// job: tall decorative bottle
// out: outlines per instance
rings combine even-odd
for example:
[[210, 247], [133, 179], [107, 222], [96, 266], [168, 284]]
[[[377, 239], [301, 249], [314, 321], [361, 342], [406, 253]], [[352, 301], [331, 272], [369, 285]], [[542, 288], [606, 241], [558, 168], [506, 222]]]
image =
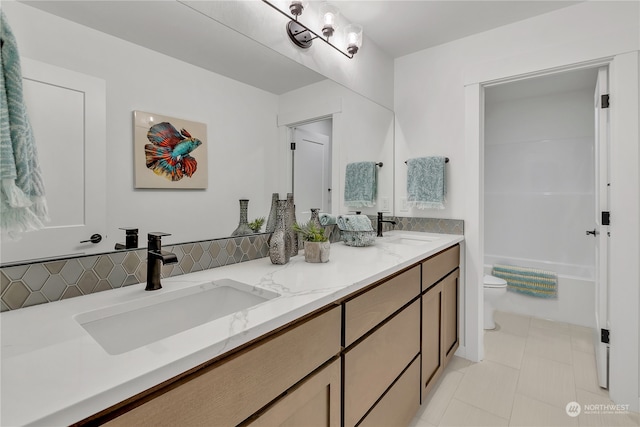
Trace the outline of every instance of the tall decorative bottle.
[[269, 215], [267, 220], [265, 232], [268, 233], [272, 233], [275, 229], [277, 217], [277, 203], [279, 199], [279, 193], [272, 193], [272, 202]]
[[230, 236], [240, 236], [249, 234], [253, 234], [254, 232], [248, 225], [248, 207], [249, 199], [239, 199], [240, 207], [240, 215], [239, 224], [237, 228], [233, 232]]
[[295, 210], [295, 206], [293, 197], [293, 193], [287, 193], [286, 208], [286, 216], [285, 225], [290, 243], [290, 256], [296, 256], [299, 250], [298, 233], [294, 232], [292, 228], [293, 225], [296, 221]]
[[314, 224], [317, 228], [322, 228], [322, 225], [319, 219], [319, 213], [320, 209], [318, 208], [311, 208], [310, 210], [311, 212], [310, 223]]
[[290, 240], [285, 225], [285, 221], [287, 204], [287, 200], [278, 200], [277, 202], [276, 225], [271, 237], [269, 249], [269, 253], [270, 259], [273, 264], [282, 265], [288, 263], [290, 258]]

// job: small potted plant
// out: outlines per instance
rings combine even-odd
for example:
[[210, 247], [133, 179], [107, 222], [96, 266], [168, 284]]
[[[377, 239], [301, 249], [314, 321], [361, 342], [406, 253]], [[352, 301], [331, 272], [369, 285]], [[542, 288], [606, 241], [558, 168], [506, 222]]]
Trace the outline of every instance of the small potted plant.
[[255, 233], [259, 233], [265, 221], [265, 217], [260, 217], [255, 219], [252, 222], [248, 223], [249, 228]]
[[294, 223], [292, 227], [295, 232], [299, 233], [304, 243], [304, 253], [306, 262], [315, 263], [323, 263], [328, 262], [330, 253], [330, 243], [327, 237], [325, 236], [323, 227], [319, 227], [310, 221], [305, 224]]

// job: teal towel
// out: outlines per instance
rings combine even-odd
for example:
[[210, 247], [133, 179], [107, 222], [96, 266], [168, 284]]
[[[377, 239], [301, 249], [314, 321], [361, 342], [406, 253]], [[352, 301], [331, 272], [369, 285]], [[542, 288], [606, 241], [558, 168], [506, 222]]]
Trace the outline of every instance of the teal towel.
[[444, 209], [444, 201], [446, 192], [445, 179], [445, 157], [436, 156], [438, 157], [426, 157], [410, 159], [407, 162], [407, 200], [408, 206], [420, 209]]
[[373, 231], [370, 219], [365, 215], [339, 215], [337, 218], [337, 224], [340, 230], [345, 231]]
[[5, 12], [0, 10], [0, 179], [0, 229], [9, 233], [10, 237], [17, 237], [17, 233], [44, 228], [43, 221], [49, 221], [48, 212], [44, 194], [44, 187], [33, 134], [27, 115], [27, 110], [23, 100], [22, 77], [19, 55], [16, 40], [6, 20]]
[[334, 225], [338, 222], [336, 222], [336, 217], [333, 215], [326, 213], [320, 213], [319, 216], [319, 220], [322, 226], [330, 225]]
[[492, 275], [503, 279], [507, 281], [507, 288], [511, 291], [541, 298], [557, 298], [557, 288], [558, 282], [556, 273], [547, 271], [530, 268], [505, 265], [493, 265]]
[[347, 164], [346, 168], [345, 181], [344, 202], [346, 207], [373, 207], [377, 194], [377, 174], [375, 162], [357, 162]]

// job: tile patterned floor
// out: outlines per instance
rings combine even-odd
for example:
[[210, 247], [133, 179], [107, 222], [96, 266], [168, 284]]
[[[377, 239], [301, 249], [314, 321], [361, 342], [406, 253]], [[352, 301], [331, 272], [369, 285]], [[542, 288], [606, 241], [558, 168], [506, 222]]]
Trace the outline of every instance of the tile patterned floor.
[[[478, 426], [500, 426], [567, 427], [600, 426], [604, 427], [623, 426], [640, 426], [640, 416], [636, 413], [606, 413], [594, 406], [592, 410], [587, 410], [585, 405], [612, 404], [607, 391], [598, 387], [591, 330], [583, 327], [501, 312], [496, 312], [496, 320], [500, 329], [485, 332], [485, 360], [477, 364], [455, 356], [411, 423], [411, 427]], [[566, 414], [566, 405], [570, 402], [578, 402], [584, 408], [576, 418]]]

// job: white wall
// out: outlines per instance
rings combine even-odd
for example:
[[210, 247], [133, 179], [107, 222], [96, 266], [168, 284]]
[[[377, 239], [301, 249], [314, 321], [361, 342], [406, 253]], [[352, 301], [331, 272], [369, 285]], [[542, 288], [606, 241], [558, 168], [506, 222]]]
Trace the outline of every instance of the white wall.
[[[3, 2], [2, 6], [18, 41], [21, 55], [106, 80], [107, 93], [107, 242], [107, 250], [124, 238], [124, 232], [117, 227], [136, 226], [140, 228], [142, 246], [149, 231], [163, 231], [172, 233], [167, 242], [182, 242], [230, 235], [238, 223], [240, 198], [250, 198], [249, 219], [269, 214], [269, 196], [277, 186], [277, 175], [274, 171], [277, 158], [277, 128], [275, 124], [278, 104], [277, 96], [102, 33], [15, 2]], [[132, 110], [141, 110], [206, 123], [208, 138], [209, 181], [207, 190], [181, 191], [134, 190]]]
[[611, 212], [618, 217], [617, 226], [612, 223], [611, 250], [611, 286], [610, 305], [616, 308], [611, 319], [612, 336], [611, 351], [611, 398], [638, 411], [639, 403], [639, 370], [638, 363], [640, 294], [638, 289], [640, 250], [640, 192], [638, 140], [638, 87], [639, 11], [637, 2], [586, 2], [397, 59], [395, 68], [396, 158], [396, 206], [404, 193], [405, 180], [398, 163], [410, 156], [435, 153], [450, 157], [448, 206], [442, 211], [411, 212], [415, 215], [463, 218], [465, 222], [466, 264], [466, 342], [464, 351], [468, 358], [482, 359], [482, 294], [480, 290], [484, 253], [483, 205], [484, 167], [481, 161], [484, 155], [483, 134], [483, 85], [488, 82], [571, 66], [580, 63], [612, 60], [612, 97], [618, 97], [619, 110], [612, 106], [612, 181]]
[[[393, 196], [393, 174], [394, 140], [394, 115], [392, 111], [331, 81], [326, 80], [280, 96], [278, 121], [281, 126], [331, 114], [333, 118], [332, 151], [332, 209], [334, 214], [346, 213], [354, 209], [345, 207], [343, 195], [346, 163], [365, 161], [383, 162], [384, 166], [378, 169], [378, 198], [375, 207], [358, 209], [364, 213], [373, 215], [378, 211], [383, 210], [384, 199], [388, 200], [391, 209]], [[283, 176], [284, 183], [290, 182], [290, 176]], [[281, 146], [288, 146], [286, 139], [282, 139]], [[284, 165], [281, 170], [287, 171]], [[288, 154], [281, 157], [286, 158]]]

